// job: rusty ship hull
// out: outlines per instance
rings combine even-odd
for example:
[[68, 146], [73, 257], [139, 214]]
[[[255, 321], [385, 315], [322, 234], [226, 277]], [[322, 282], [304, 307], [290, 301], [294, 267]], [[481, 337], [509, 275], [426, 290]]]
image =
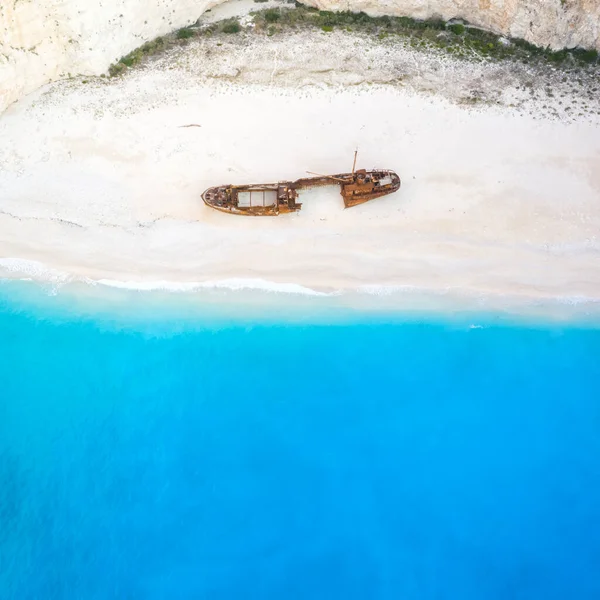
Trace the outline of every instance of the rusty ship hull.
[[300, 190], [316, 187], [339, 185], [345, 208], [349, 208], [398, 191], [401, 184], [400, 177], [392, 170], [358, 170], [353, 172], [333, 175], [325, 175], [269, 184], [227, 185], [212, 187], [206, 190], [202, 195], [203, 202], [212, 208], [227, 213], [248, 216], [277, 216], [281, 214], [296, 212], [303, 206], [297, 201]]

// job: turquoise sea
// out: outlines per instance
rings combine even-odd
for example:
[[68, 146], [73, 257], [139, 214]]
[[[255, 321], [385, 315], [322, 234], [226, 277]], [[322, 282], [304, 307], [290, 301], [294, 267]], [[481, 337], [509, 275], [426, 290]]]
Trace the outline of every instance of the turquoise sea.
[[267, 320], [239, 297], [223, 313], [183, 294], [164, 301], [151, 293], [112, 292], [104, 301], [53, 293], [34, 283], [6, 282], [0, 286], [0, 600], [391, 599], [413, 600], [600, 599], [600, 325], [512, 321], [487, 315], [373, 313], [354, 310], [318, 312], [319, 298], [303, 301], [293, 310], [286, 294], [269, 299]]

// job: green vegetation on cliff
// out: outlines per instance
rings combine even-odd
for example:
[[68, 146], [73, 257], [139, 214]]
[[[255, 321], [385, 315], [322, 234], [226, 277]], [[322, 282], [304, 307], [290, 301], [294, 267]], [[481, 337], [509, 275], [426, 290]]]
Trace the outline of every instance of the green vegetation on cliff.
[[445, 22], [441, 20], [418, 20], [407, 17], [372, 17], [362, 12], [356, 13], [348, 11], [337, 12], [321, 11], [295, 2], [291, 5], [283, 3], [281, 8], [272, 8], [253, 12], [251, 25], [244, 27], [234, 18], [203, 26], [201, 18], [194, 27], [187, 27], [143, 45], [121, 59], [110, 67], [109, 74], [115, 76], [122, 74], [129, 68], [141, 63], [143, 59], [173, 47], [185, 44], [196, 38], [224, 34], [229, 35], [243, 32], [248, 35], [280, 35], [290, 31], [307, 29], [319, 30], [325, 35], [331, 35], [334, 31], [352, 32], [388, 42], [398, 39], [417, 49], [439, 48], [455, 58], [470, 60], [516, 60], [525, 63], [541, 63], [568, 68], [574, 66], [599, 65], [598, 51], [581, 49], [553, 51], [546, 48], [541, 48], [520, 39], [508, 39], [462, 22]]

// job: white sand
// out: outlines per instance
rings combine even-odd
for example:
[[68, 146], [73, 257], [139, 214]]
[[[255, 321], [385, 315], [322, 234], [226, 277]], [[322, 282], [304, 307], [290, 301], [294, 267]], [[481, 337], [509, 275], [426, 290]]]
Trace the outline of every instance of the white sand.
[[[528, 115], [502, 106], [466, 108], [437, 95], [391, 85], [301, 87], [302, 81], [278, 83], [277, 44], [263, 50], [271, 55], [271, 85], [253, 85], [197, 74], [187, 55], [182, 52], [118, 81], [58, 84], [13, 106], [0, 120], [0, 265], [5, 276], [53, 277], [51, 271], [31, 270], [31, 260], [72, 276], [132, 282], [151, 287], [153, 281], [185, 283], [245, 279], [290, 284], [321, 291], [404, 286], [435, 291], [454, 290], [473, 295], [506, 295], [529, 298], [581, 298], [600, 302], [600, 124], [589, 115], [578, 120], [535, 119], [535, 104]], [[301, 213], [273, 218], [242, 218], [213, 211], [202, 203], [200, 193], [211, 185], [299, 178], [308, 170], [326, 173], [350, 170], [354, 148], [359, 147], [359, 167], [396, 169], [404, 181], [399, 193], [345, 211], [337, 187], [303, 192]], [[319, 67], [311, 71], [311, 83], [319, 82]], [[330, 83], [331, 72], [321, 73]]]

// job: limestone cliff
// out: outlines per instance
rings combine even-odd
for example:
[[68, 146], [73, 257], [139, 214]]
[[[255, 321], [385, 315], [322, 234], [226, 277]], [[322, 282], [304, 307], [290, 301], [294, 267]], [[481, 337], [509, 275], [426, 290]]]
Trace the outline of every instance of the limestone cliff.
[[[222, 0], [72, 0], [0, 0], [0, 111], [17, 99], [47, 82], [77, 74], [98, 75], [106, 71], [110, 64], [144, 42], [195, 21], [201, 13]], [[600, 48], [600, 0], [305, 0], [309, 4], [328, 10], [362, 10], [370, 14], [409, 15], [417, 18], [440, 17], [444, 19], [460, 18], [502, 34], [523, 38], [538, 45], [556, 48], [581, 46]]]
[[147, 41], [193, 22], [207, 9], [220, 2], [216, 0], [0, 0], [0, 112], [10, 103], [47, 82], [77, 74], [100, 75], [116, 60]]
[[600, 0], [349, 0], [303, 0], [306, 4], [310, 4], [324, 10], [343, 10], [364, 11], [371, 15], [403, 15], [421, 19], [437, 17], [447, 20], [455, 18], [463, 19], [473, 24], [507, 36], [524, 39], [539, 46], [556, 49], [580, 47], [600, 49]]

